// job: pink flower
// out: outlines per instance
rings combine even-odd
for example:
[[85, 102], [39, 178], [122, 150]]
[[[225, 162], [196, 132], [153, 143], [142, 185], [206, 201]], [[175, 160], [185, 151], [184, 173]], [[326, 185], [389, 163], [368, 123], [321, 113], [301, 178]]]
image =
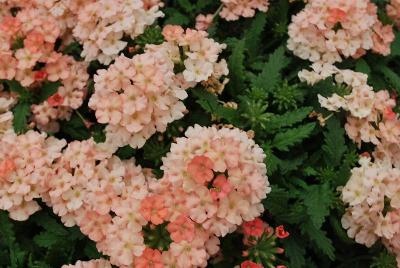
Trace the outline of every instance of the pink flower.
[[227, 179], [225, 175], [221, 174], [214, 179], [213, 184], [214, 188], [210, 189], [210, 192], [213, 199], [216, 200], [221, 199], [227, 196], [233, 189], [232, 185], [231, 184]]
[[184, 240], [188, 241], [192, 241], [194, 238], [195, 233], [194, 230], [195, 227], [193, 221], [187, 217], [183, 215], [180, 215], [175, 221], [171, 222], [168, 224], [167, 229], [170, 234], [171, 238], [174, 242], [178, 243]]
[[39, 82], [44, 80], [46, 79], [48, 74], [47, 73], [46, 71], [42, 70], [38, 71], [35, 71], [34, 76], [35, 81], [39, 81]]
[[338, 22], [339, 22], [343, 21], [346, 17], [347, 16], [346, 12], [339, 8], [330, 8], [329, 10], [329, 14], [328, 19], [327, 19], [329, 23], [336, 24]]
[[162, 257], [160, 251], [151, 249], [150, 248], [146, 248], [141, 256], [135, 259], [135, 268], [164, 268]]
[[12, 172], [15, 171], [16, 167], [14, 161], [10, 159], [6, 159], [2, 161], [0, 161], [0, 178], [6, 178], [7, 180], [7, 176]]
[[5, 32], [11, 36], [15, 35], [20, 29], [21, 27], [21, 21], [14, 17], [10, 16], [5, 16], [1, 22], [0, 26], [0, 30], [1, 30]]
[[244, 222], [243, 225], [242, 224], [244, 234], [248, 236], [251, 236], [259, 238], [264, 232], [265, 228], [264, 223], [260, 218], [257, 218], [252, 221], [248, 222]]
[[275, 228], [275, 233], [277, 237], [283, 239], [288, 237], [290, 233], [285, 230], [283, 225], [281, 225]]
[[50, 106], [54, 107], [61, 106], [63, 104], [64, 100], [64, 98], [58, 93], [57, 93], [53, 95], [48, 98], [47, 101], [50, 105]]
[[169, 214], [169, 211], [167, 207], [165, 207], [164, 199], [162, 196], [158, 195], [152, 195], [154, 196], [149, 196], [142, 200], [141, 203], [140, 212], [145, 219], [156, 225], [163, 223]]
[[391, 107], [387, 107], [385, 110], [383, 115], [385, 119], [390, 120], [394, 120], [397, 116], [397, 114], [393, 111]]
[[183, 37], [184, 31], [184, 30], [181, 26], [175, 25], [168, 25], [164, 26], [162, 33], [166, 41], [171, 42], [173, 42], [179, 40]]
[[240, 268], [263, 268], [263, 266], [261, 265], [248, 260], [243, 262], [242, 262], [240, 266]]
[[196, 17], [196, 25], [195, 27], [197, 30], [206, 31], [212, 24], [214, 16], [213, 14], [209, 14], [205, 15], [201, 14]]
[[29, 33], [24, 40], [24, 47], [34, 53], [38, 52], [43, 46], [44, 44], [44, 38], [42, 34], [38, 32], [33, 31]]
[[195, 156], [189, 163], [187, 166], [187, 170], [190, 176], [199, 184], [204, 184], [212, 180], [214, 176], [213, 170], [212, 170], [214, 165], [211, 159], [206, 156]]

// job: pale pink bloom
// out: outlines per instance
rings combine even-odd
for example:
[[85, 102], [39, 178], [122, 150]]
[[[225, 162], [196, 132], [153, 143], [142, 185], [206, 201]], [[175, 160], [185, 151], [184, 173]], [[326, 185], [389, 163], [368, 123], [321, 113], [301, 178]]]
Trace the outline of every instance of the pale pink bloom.
[[181, 215], [175, 220], [171, 222], [167, 225], [167, 229], [170, 234], [171, 238], [174, 242], [178, 243], [184, 240], [189, 241], [189, 242], [193, 240], [195, 235], [194, 229], [195, 227], [194, 222], [187, 217], [183, 215]]
[[148, 221], [152, 222], [153, 224], [158, 225], [164, 222], [169, 213], [168, 209], [169, 208], [165, 207], [164, 200], [162, 196], [155, 195], [153, 196], [149, 196], [142, 200], [141, 203], [140, 212], [144, 218]]
[[171, 42], [178, 41], [183, 38], [184, 33], [184, 29], [180, 26], [176, 25], [167, 25], [165, 26], [164, 27], [162, 33], [166, 41]]
[[60, 268], [112, 268], [112, 267], [108, 260], [102, 259], [96, 259], [98, 260], [93, 260], [82, 262], [84, 261], [78, 261], [73, 265], [64, 265]]
[[79, 225], [82, 232], [86, 235], [92, 240], [97, 242], [103, 239], [107, 233], [107, 228], [106, 230], [107, 225], [111, 223], [111, 217], [109, 214], [105, 215], [101, 215], [97, 213], [90, 211], [88, 211], [84, 216], [83, 218], [79, 220]]
[[146, 248], [141, 256], [135, 259], [135, 267], [140, 268], [162, 268], [164, 267], [162, 257], [160, 251], [151, 249], [150, 248]]
[[213, 161], [209, 158], [206, 156], [196, 156], [188, 163], [187, 170], [190, 176], [199, 184], [204, 184], [208, 182], [213, 179], [214, 175], [213, 169], [214, 165]]
[[24, 47], [26, 48], [33, 53], [35, 53], [39, 51], [42, 47], [44, 44], [44, 38], [42, 34], [38, 32], [33, 31], [29, 33], [24, 40]]
[[201, 14], [196, 17], [196, 24], [195, 28], [198, 30], [205, 31], [211, 26], [214, 18], [214, 16], [213, 14], [209, 14], [205, 15]]

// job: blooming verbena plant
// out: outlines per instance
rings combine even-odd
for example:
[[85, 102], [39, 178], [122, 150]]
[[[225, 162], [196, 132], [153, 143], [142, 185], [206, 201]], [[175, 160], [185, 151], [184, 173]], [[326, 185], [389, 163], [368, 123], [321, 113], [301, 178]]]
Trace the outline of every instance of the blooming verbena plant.
[[400, 2], [396, 0], [201, 0], [0, 0], [0, 267], [26, 268], [197, 268], [251, 268], [356, 267], [389, 268], [400, 267], [400, 201], [400, 123], [398, 113], [400, 37]]

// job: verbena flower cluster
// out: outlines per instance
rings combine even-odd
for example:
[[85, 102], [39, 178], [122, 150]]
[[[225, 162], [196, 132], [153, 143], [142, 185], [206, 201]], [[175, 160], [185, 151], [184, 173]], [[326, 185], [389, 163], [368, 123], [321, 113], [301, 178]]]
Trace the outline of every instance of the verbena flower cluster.
[[335, 94], [329, 97], [318, 96], [321, 106], [331, 111], [337, 112], [341, 109], [348, 111], [347, 122], [345, 126], [346, 133], [350, 139], [357, 143], [360, 148], [363, 143], [369, 143], [376, 146], [372, 156], [367, 153], [360, 158], [358, 167], [352, 169], [350, 179], [341, 191], [343, 201], [348, 207], [342, 219], [342, 225], [347, 230], [347, 234], [357, 242], [370, 247], [379, 239], [400, 259], [400, 246], [398, 242], [400, 235], [399, 225], [400, 197], [399, 181], [400, 177], [400, 146], [400, 121], [397, 114], [392, 110], [396, 105], [395, 101], [386, 90], [374, 92], [372, 87], [367, 84], [367, 75], [349, 70], [341, 70], [331, 65], [313, 64], [313, 71], [302, 70], [299, 74], [300, 78], [310, 83], [314, 83], [333, 75], [338, 86], [349, 91], [343, 96]]
[[[164, 132], [168, 124], [184, 116], [186, 108], [182, 101], [187, 97], [186, 89], [194, 87], [197, 83], [211, 81], [218, 82], [221, 77], [228, 74], [227, 64], [225, 60], [218, 61], [218, 56], [226, 46], [208, 38], [206, 32], [189, 29], [185, 30], [179, 26], [166, 26], [163, 31], [164, 36], [167, 41], [160, 45], [148, 45], [143, 54], [137, 55], [130, 59], [120, 55], [107, 70], [99, 70], [94, 78], [95, 84], [95, 91], [89, 101], [89, 107], [95, 111], [98, 122], [104, 124], [108, 124], [106, 128], [106, 143], [116, 148], [129, 144], [133, 148], [142, 147], [147, 139], [151, 137], [155, 132]], [[180, 66], [182, 71], [174, 73], [175, 66]], [[181, 55], [181, 49], [186, 52]]]
[[376, 5], [369, 0], [357, 0], [353, 1], [333, 0], [308, 0], [305, 8], [296, 15], [292, 16], [292, 22], [289, 26], [288, 32], [289, 34], [288, 47], [298, 57], [309, 60], [313, 62], [322, 61], [330, 63], [339, 62], [344, 58], [352, 57], [359, 58], [369, 50], [379, 54], [386, 55], [390, 54], [390, 45], [394, 39], [394, 35], [391, 25], [383, 25], [378, 18]]
[[[34, 199], [42, 199], [61, 219], [66, 226], [78, 225], [83, 233], [96, 242], [98, 250], [104, 254], [110, 256], [110, 263], [122, 267], [149, 267], [149, 263], [158, 263], [160, 267], [206, 267], [208, 258], [219, 251], [219, 237], [232, 232], [245, 221], [250, 221], [261, 214], [263, 208], [261, 201], [270, 190], [266, 175], [265, 156], [260, 147], [247, 137], [246, 133], [237, 129], [196, 126], [188, 129], [184, 138], [179, 138], [163, 161], [164, 177], [158, 181], [151, 175], [136, 165], [133, 159], [123, 161], [109, 152], [104, 144], [96, 144], [92, 139], [70, 143], [32, 131], [22, 135], [17, 135], [10, 131], [3, 135], [0, 141], [1, 208], [10, 211], [10, 217], [16, 220], [25, 220], [40, 208]], [[148, 238], [145, 228], [161, 228], [165, 230], [172, 241], [166, 250], [154, 249], [145, 244]], [[102, 267], [106, 261], [97, 260], [86, 264], [78, 262], [75, 267]]]
[[224, 19], [228, 21], [232, 21], [237, 20], [241, 17], [249, 18], [254, 16], [257, 10], [264, 12], [268, 11], [269, 4], [269, 0], [221, 0], [223, 7], [219, 15]]
[[[40, 87], [50, 82], [60, 82], [61, 85], [52, 96], [38, 104], [32, 105], [33, 120], [39, 128], [56, 132], [58, 128], [57, 119], [65, 120], [70, 118], [72, 111], [80, 107], [86, 94], [88, 76], [86, 69], [88, 64], [76, 61], [73, 57], [65, 55], [58, 51], [56, 41], [64, 38], [68, 33], [65, 21], [59, 20], [39, 1], [25, 1], [7, 1], [1, 8], [8, 7], [0, 17], [0, 38], [1, 42], [0, 53], [0, 79], [10, 80], [14, 79], [31, 92], [40, 95]], [[14, 17], [9, 11], [12, 7], [20, 9]]]

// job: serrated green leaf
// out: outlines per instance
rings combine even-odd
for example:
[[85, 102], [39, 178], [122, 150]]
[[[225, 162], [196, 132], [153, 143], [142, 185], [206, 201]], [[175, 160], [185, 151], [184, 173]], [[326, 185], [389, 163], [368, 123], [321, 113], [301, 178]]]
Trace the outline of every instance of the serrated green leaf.
[[60, 236], [54, 233], [45, 231], [46, 232], [42, 232], [35, 236], [33, 239], [36, 244], [41, 247], [50, 249], [65, 238], [64, 236]]
[[395, 40], [392, 42], [391, 47], [391, 54], [389, 55], [394, 56], [399, 56], [400, 54], [400, 32], [395, 32]]
[[65, 228], [61, 223], [57, 222], [57, 220], [46, 213], [40, 213], [36, 214], [32, 217], [34, 222], [43, 228], [47, 231], [61, 236], [67, 236], [68, 232]]
[[274, 172], [278, 170], [279, 164], [282, 161], [278, 157], [274, 155], [269, 145], [264, 145], [263, 147], [265, 155], [266, 155], [265, 161], [267, 168], [267, 173], [268, 175], [272, 175]]
[[56, 93], [58, 89], [62, 84], [60, 81], [55, 81], [57, 82], [45, 82], [40, 89], [40, 90], [39, 94], [37, 98], [37, 102], [40, 103], [48, 99], [48, 98]]
[[396, 73], [386, 66], [381, 65], [379, 69], [380, 71], [385, 77], [393, 86], [396, 90], [398, 92], [400, 92], [400, 76]]
[[281, 72], [290, 62], [289, 58], [285, 56], [285, 48], [286, 47], [282, 46], [277, 49], [270, 55], [268, 60], [265, 64], [262, 71], [252, 83], [252, 86], [255, 87], [261, 88], [269, 92], [271, 92], [279, 82], [281, 77]]
[[306, 159], [307, 159], [308, 155], [309, 154], [305, 153], [295, 158], [290, 159], [286, 159], [279, 162], [279, 166], [280, 170], [283, 175], [286, 174], [291, 171], [296, 170], [299, 166], [303, 164]]
[[335, 258], [335, 248], [333, 247], [331, 239], [326, 236], [326, 232], [320, 229], [315, 227], [312, 221], [308, 220], [300, 225], [301, 230], [303, 234], [308, 236], [314, 243], [316, 249], [317, 249], [327, 256], [330, 260], [334, 260]]
[[307, 213], [310, 217], [311, 221], [316, 228], [321, 228], [322, 224], [324, 223], [325, 219], [329, 214], [332, 203], [333, 205], [334, 195], [327, 183], [322, 185], [312, 185], [307, 188], [303, 196], [304, 204], [306, 207]]
[[6, 245], [10, 247], [15, 241], [15, 234], [13, 229], [13, 225], [6, 212], [4, 211], [0, 211], [0, 240], [4, 241]]
[[290, 197], [290, 195], [288, 191], [273, 184], [271, 192], [267, 195], [267, 198], [263, 200], [263, 204], [265, 209], [275, 217], [276, 216], [283, 214], [287, 209], [288, 202]]
[[295, 236], [291, 235], [290, 237], [282, 241], [285, 249], [285, 255], [289, 258], [290, 262], [290, 267], [293, 268], [300, 268], [304, 267], [305, 263], [305, 253], [306, 253], [304, 245], [304, 241], [300, 241], [295, 238]]
[[245, 41], [245, 46], [250, 59], [249, 61], [252, 62], [259, 54], [260, 49], [261, 45], [262, 45], [260, 41], [261, 41], [262, 33], [266, 24], [266, 14], [262, 12], [259, 12], [252, 21], [250, 28], [247, 30], [244, 37]]
[[292, 111], [290, 111], [284, 114], [280, 115], [276, 115], [271, 118], [268, 124], [268, 126], [267, 130], [269, 131], [279, 129], [285, 127], [289, 127], [304, 120], [311, 112], [313, 108], [311, 107], [303, 107]]
[[179, 5], [184, 11], [188, 13], [192, 12], [194, 7], [193, 6], [190, 2], [189, 0], [177, 0], [177, 1]]
[[124, 160], [129, 159], [135, 156], [136, 152], [136, 150], [131, 147], [129, 145], [119, 148], [115, 154], [121, 159]]
[[167, 16], [167, 18], [164, 23], [165, 25], [169, 24], [176, 25], [180, 25], [185, 26], [189, 24], [190, 23], [190, 19], [188, 17], [181, 13], [177, 10], [173, 8], [168, 8], [164, 9], [164, 12]]
[[237, 40], [232, 44], [233, 46], [232, 53], [228, 59], [228, 63], [230, 72], [229, 73], [230, 81], [228, 87], [232, 93], [232, 94], [236, 94], [242, 92], [246, 87], [244, 82], [245, 72], [244, 62], [245, 56], [244, 51], [245, 53], [245, 44], [244, 40]]
[[316, 125], [315, 123], [309, 123], [296, 128], [290, 129], [286, 131], [278, 133], [275, 137], [272, 143], [272, 146], [282, 151], [289, 151], [290, 147], [294, 146], [302, 141], [306, 138], [310, 136]]
[[345, 131], [343, 127], [341, 127], [340, 122], [336, 117], [334, 117], [327, 121], [326, 129], [324, 132], [324, 144], [321, 149], [325, 152], [324, 157], [325, 161], [328, 166], [337, 167], [341, 162], [342, 157], [346, 150], [345, 137]]
[[31, 112], [30, 109], [30, 104], [25, 102], [20, 102], [12, 109], [13, 115], [13, 127], [15, 132], [19, 134], [24, 133], [27, 129], [27, 120]]
[[364, 59], [358, 59], [358, 61], [356, 63], [355, 69], [358, 73], [359, 72], [369, 75], [371, 73], [371, 69], [368, 64]]
[[31, 97], [32, 99], [32, 94], [24, 87], [18, 81], [14, 80], [3, 80], [3, 82], [7, 85], [9, 90], [18, 94], [19, 96], [19, 101], [30, 102]]
[[203, 89], [195, 89], [191, 91], [193, 92], [193, 93], [198, 99], [196, 102], [206, 111], [213, 115], [223, 119], [225, 119], [231, 122], [235, 121], [235, 117], [238, 115], [234, 109], [227, 108], [220, 104], [217, 96]]

